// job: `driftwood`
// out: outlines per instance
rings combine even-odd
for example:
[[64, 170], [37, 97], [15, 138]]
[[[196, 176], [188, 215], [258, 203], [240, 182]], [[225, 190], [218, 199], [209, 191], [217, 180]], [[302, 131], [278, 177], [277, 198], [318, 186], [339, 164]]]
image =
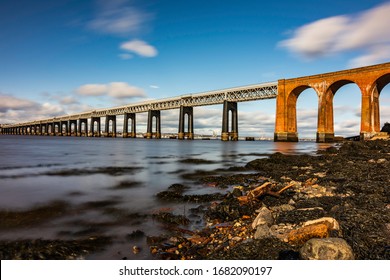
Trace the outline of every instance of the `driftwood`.
[[253, 200], [265, 195], [270, 195], [279, 198], [282, 192], [294, 186], [295, 184], [294, 182], [290, 182], [288, 185], [277, 191], [272, 190], [276, 187], [276, 183], [267, 182], [263, 184], [248, 192], [247, 196], [243, 196], [236, 198], [239, 200], [240, 204], [245, 204], [252, 201]]

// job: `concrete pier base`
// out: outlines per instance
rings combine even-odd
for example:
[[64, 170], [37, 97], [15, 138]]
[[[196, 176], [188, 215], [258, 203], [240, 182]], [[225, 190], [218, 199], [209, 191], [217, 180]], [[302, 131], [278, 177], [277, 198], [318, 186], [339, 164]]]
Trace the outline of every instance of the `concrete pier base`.
[[284, 132], [276, 132], [278, 133], [274, 133], [274, 141], [277, 142], [298, 142], [298, 133]]
[[318, 143], [333, 143], [334, 141], [334, 133], [323, 133], [317, 132], [316, 141]]

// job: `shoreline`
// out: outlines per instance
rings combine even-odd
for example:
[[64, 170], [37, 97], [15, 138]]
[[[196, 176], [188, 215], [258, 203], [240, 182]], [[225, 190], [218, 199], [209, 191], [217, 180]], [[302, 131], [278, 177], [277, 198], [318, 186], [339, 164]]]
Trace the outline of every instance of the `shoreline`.
[[[339, 225], [338, 229], [326, 228], [325, 237], [335, 237], [343, 239], [351, 248], [355, 259], [390, 259], [390, 141], [369, 141], [367, 142], [345, 142], [338, 149], [332, 146], [324, 151], [318, 151], [316, 155], [285, 155], [277, 152], [267, 157], [250, 161], [245, 167], [234, 170], [234, 175], [209, 176], [205, 175], [199, 181], [216, 188], [229, 188], [226, 195], [187, 195], [185, 186], [178, 185], [155, 195], [160, 199], [166, 200], [173, 199], [185, 202], [197, 202], [201, 205], [190, 210], [188, 217], [180, 215], [167, 214], [155, 215], [152, 219], [168, 230], [168, 234], [157, 236], [148, 236], [140, 230], [130, 233], [125, 247], [130, 247], [135, 255], [142, 251], [150, 250], [152, 259], [301, 259], [300, 250], [305, 242], [292, 242], [288, 240], [289, 233], [302, 227], [304, 223], [325, 217], [333, 218]], [[91, 238], [72, 240], [32, 240], [0, 241], [1, 259], [80, 259], [87, 258], [110, 244], [110, 238], [106, 236], [89, 237]], [[278, 196], [267, 193], [251, 199], [244, 199], [257, 188], [267, 183], [273, 187], [271, 191], [275, 192], [287, 186], [292, 185]], [[189, 230], [190, 216], [201, 217], [206, 225], [198, 230]], [[260, 214], [268, 211], [270, 215], [261, 218], [266, 220], [267, 226], [253, 226], [253, 222]], [[149, 247], [139, 248], [132, 244], [141, 238], [146, 239]], [[259, 228], [263, 230], [263, 237]]]
[[[324, 151], [318, 151], [317, 155], [286, 155], [276, 153], [267, 158], [258, 159], [250, 162], [245, 166], [249, 169], [255, 170], [259, 173], [242, 176], [212, 177], [207, 179], [225, 184], [230, 181], [234, 189], [227, 193], [221, 201], [211, 203], [210, 207], [193, 210], [205, 216], [207, 223], [203, 229], [190, 233], [177, 231], [170, 236], [157, 237], [158, 242], [150, 242], [151, 252], [163, 259], [308, 259], [349, 259], [372, 260], [390, 259], [390, 141], [368, 141], [366, 142], [345, 142], [338, 149], [332, 146]], [[352, 252], [344, 253], [338, 252], [336, 256], [322, 256], [308, 257], [304, 250], [314, 239], [328, 240], [341, 242]], [[264, 186], [273, 191], [253, 197], [254, 192]], [[276, 190], [287, 189], [279, 195], [274, 195]]]

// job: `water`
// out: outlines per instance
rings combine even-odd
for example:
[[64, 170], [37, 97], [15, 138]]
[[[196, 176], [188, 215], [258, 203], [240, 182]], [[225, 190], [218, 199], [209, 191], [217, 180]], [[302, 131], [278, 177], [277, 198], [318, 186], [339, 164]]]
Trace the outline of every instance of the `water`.
[[[312, 142], [288, 143], [277, 143], [265, 141], [253, 141], [225, 142], [214, 140], [183, 141], [168, 139], [150, 140], [144, 139], [53, 137], [0, 135], [0, 211], [23, 211], [36, 207], [52, 205], [59, 205], [64, 208], [62, 212], [42, 221], [26, 226], [0, 230], [0, 239], [67, 239], [84, 238], [95, 235], [105, 235], [113, 237], [113, 245], [103, 251], [87, 257], [94, 259], [118, 259], [125, 257], [132, 259], [146, 259], [151, 258], [144, 239], [129, 242], [125, 236], [135, 230], [142, 230], [147, 235], [157, 235], [164, 231], [162, 225], [150, 218], [150, 214], [166, 209], [175, 213], [184, 214], [194, 205], [187, 203], [163, 203], [156, 198], [155, 194], [168, 188], [171, 184], [180, 183], [191, 187], [189, 193], [212, 193], [220, 190], [198, 183], [188, 175], [203, 171], [215, 171], [215, 175], [224, 173], [218, 169], [226, 169], [233, 166], [243, 166], [251, 160], [276, 152], [288, 154], [305, 153], [312, 153], [326, 146]], [[145, 249], [138, 255], [131, 254], [131, 248], [134, 244]], [[186, 159], [200, 159], [208, 161], [201, 164], [182, 162]]]

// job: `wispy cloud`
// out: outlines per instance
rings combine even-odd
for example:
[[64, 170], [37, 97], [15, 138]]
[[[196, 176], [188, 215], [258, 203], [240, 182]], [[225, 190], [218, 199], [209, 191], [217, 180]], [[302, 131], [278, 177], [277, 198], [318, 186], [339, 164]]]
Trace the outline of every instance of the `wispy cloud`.
[[118, 99], [123, 99], [139, 97], [146, 97], [146, 93], [143, 89], [130, 85], [124, 82], [113, 82], [106, 84], [88, 84], [80, 86], [76, 91], [79, 95], [86, 96], [102, 96], [106, 95]]
[[358, 14], [348, 15], [343, 15], [321, 19], [297, 28], [293, 33], [292, 37], [279, 43], [279, 46], [286, 48], [292, 52], [297, 54], [306, 59], [313, 59], [334, 54], [352, 51], [359, 51], [363, 53], [350, 61], [350, 66], [354, 67], [383, 62], [390, 59], [390, 2], [388, 2]]
[[153, 57], [157, 56], [158, 52], [156, 48], [155, 47], [150, 45], [146, 42], [141, 40], [135, 39], [123, 43], [120, 45], [120, 49], [134, 53], [140, 56], [147, 57]]
[[33, 101], [26, 99], [18, 98], [11, 95], [5, 94], [0, 93], [0, 100], [2, 101], [0, 105], [0, 114], [2, 123], [15, 123], [28, 121], [34, 119], [41, 119], [66, 114], [62, 106], [58, 104], [44, 103], [43, 104]]
[[101, 96], [105, 95], [108, 91], [108, 85], [104, 84], [87, 84], [79, 87], [76, 91], [79, 94], [85, 96]]
[[98, 32], [115, 35], [124, 36], [138, 32], [142, 29], [146, 22], [150, 20], [151, 15], [134, 6], [130, 1], [124, 0], [112, 0], [108, 1], [102, 0], [97, 1], [98, 5], [97, 12], [95, 18], [91, 20], [88, 24], [89, 28]]
[[1, 99], [0, 106], [0, 112], [6, 112], [12, 110], [19, 110], [34, 109], [40, 106], [39, 105], [39, 104], [33, 101], [25, 99], [18, 98], [10, 95], [0, 93], [0, 101]]

